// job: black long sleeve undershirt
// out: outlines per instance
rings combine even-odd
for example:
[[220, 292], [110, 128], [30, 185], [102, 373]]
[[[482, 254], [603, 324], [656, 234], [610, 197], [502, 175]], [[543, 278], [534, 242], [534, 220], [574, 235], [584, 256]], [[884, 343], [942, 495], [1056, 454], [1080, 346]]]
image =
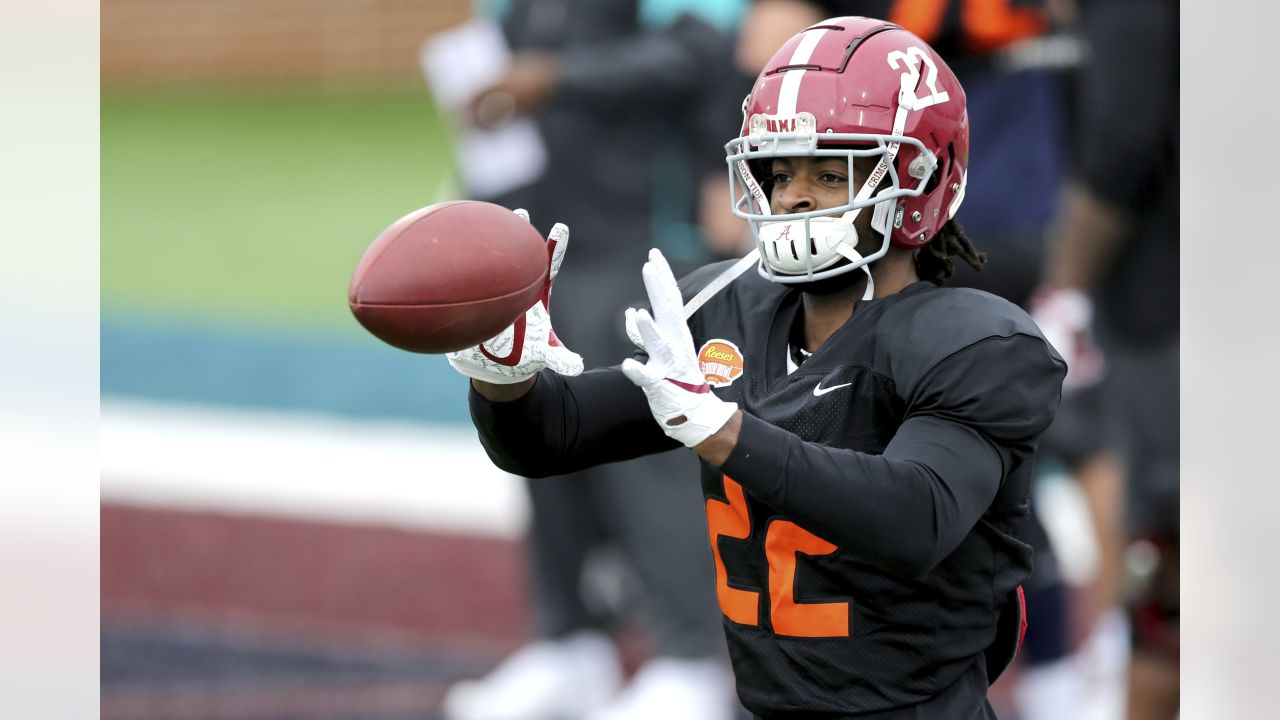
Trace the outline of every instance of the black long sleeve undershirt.
[[[913, 417], [903, 424], [882, 456], [817, 445], [745, 413], [737, 445], [722, 469], [749, 493], [807, 529], [865, 561], [906, 576], [922, 575], [953, 550], [979, 519], [999, 487], [1003, 461], [997, 448], [978, 432], [959, 423], [929, 416]], [[655, 424], [642, 395], [617, 369], [595, 370], [573, 379], [543, 373], [529, 394], [514, 403], [489, 403], [472, 390], [471, 408], [484, 447], [495, 464], [509, 472], [534, 478], [571, 472], [603, 463], [620, 461], [677, 447]]]
[[[813, 443], [744, 412], [737, 445], [721, 469], [755, 498], [862, 561], [908, 578], [927, 573], [958, 546], [990, 505], [1013, 459], [1013, 449], [1038, 436], [1053, 413], [1028, 414], [1024, 409], [1056, 401], [1056, 386], [1034, 380], [1056, 372], [1040, 338], [1021, 337], [985, 339], [941, 362], [913, 394], [912, 408], [881, 456]], [[499, 468], [532, 478], [560, 474], [607, 462], [619, 461], [679, 447], [656, 426], [643, 395], [616, 367], [567, 378], [544, 372], [528, 395], [512, 403], [489, 403], [472, 390], [470, 407], [484, 447]]]
[[795, 435], [744, 413], [738, 444], [721, 469], [752, 495], [810, 531], [866, 562], [907, 577], [923, 575], [954, 550], [977, 522], [991, 502], [1000, 484], [1003, 463], [999, 449], [980, 433], [957, 422], [929, 416], [912, 417], [903, 424], [882, 456], [807, 443]]
[[488, 402], [473, 389], [469, 391], [470, 411], [484, 448], [495, 465], [508, 472], [532, 478], [563, 474], [605, 463], [623, 461], [680, 447], [679, 443], [667, 437], [656, 424], [642, 391], [627, 379], [617, 367], [590, 370], [577, 377], [565, 377], [543, 370], [527, 395], [517, 401], [501, 403]]

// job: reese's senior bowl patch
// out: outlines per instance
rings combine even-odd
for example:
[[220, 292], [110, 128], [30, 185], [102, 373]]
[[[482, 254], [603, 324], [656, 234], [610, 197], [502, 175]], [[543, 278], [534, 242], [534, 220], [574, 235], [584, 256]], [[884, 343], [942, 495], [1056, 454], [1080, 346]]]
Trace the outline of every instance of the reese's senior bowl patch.
[[713, 339], [703, 344], [698, 353], [699, 364], [707, 383], [714, 387], [724, 387], [729, 385], [742, 375], [744, 364], [742, 353], [734, 343], [721, 339]]

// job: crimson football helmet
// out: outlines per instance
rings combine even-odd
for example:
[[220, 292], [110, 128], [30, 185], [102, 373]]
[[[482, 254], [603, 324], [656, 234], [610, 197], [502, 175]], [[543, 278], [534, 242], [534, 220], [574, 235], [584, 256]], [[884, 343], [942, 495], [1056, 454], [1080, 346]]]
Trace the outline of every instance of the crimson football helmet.
[[[969, 137], [965, 93], [952, 71], [927, 43], [895, 24], [863, 17], [837, 17], [807, 28], [787, 41], [767, 63], [744, 102], [741, 134], [726, 145], [734, 213], [748, 221], [760, 254], [758, 272], [767, 279], [783, 283], [810, 282], [862, 268], [870, 277], [868, 264], [884, 256], [891, 243], [909, 249], [924, 245], [955, 215], [964, 196], [969, 152]], [[846, 157], [850, 181], [848, 201], [837, 208], [774, 215], [769, 207], [768, 159], [783, 156]], [[862, 257], [853, 220], [867, 207], [872, 207], [872, 228], [884, 236], [878, 252]], [[854, 186], [854, 157], [876, 157], [880, 160], [859, 188]]]

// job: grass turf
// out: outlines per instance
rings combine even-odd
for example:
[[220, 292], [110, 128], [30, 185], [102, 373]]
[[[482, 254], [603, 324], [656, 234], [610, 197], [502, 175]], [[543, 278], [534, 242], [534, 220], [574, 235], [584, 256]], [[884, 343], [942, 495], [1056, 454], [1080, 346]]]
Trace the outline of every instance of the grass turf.
[[102, 228], [101, 279], [103, 310], [118, 313], [136, 312], [228, 322], [358, 330], [345, 305], [346, 284], [362, 251], [383, 227], [410, 210], [445, 198], [452, 186], [452, 161], [446, 134], [423, 86], [347, 91], [296, 89], [288, 91], [234, 90], [103, 95], [101, 117]]

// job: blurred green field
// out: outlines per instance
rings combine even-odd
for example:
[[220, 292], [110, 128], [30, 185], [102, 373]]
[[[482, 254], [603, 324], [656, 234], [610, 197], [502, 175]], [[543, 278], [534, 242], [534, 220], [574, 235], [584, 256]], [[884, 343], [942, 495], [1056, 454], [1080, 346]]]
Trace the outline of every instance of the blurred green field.
[[424, 86], [353, 91], [295, 90], [229, 90], [114, 94], [104, 90], [101, 108], [101, 294], [104, 313], [142, 312], [186, 318], [355, 330], [345, 303], [346, 283], [362, 250], [382, 228], [405, 212], [444, 198], [455, 185], [446, 134]]

